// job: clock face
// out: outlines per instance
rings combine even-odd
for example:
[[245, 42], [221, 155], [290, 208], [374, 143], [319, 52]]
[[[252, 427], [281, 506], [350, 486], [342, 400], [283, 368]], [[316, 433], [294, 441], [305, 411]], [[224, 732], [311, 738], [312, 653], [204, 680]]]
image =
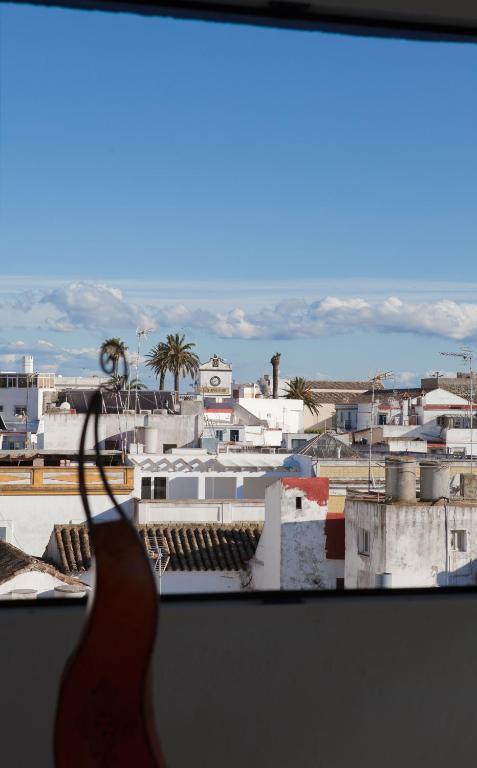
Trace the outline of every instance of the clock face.
[[217, 376], [212, 376], [210, 379], [210, 385], [216, 387], [220, 385], [221, 381], [221, 379]]

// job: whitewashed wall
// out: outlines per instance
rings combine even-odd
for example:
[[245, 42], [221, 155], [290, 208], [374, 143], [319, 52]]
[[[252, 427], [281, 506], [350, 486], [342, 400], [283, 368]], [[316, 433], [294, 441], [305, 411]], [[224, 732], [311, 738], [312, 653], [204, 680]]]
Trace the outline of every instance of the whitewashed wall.
[[59, 593], [55, 593], [55, 587], [65, 585], [64, 581], [50, 574], [39, 571], [31, 571], [17, 575], [0, 585], [0, 599], [11, 599], [10, 591], [20, 589], [29, 589], [36, 590], [38, 594], [37, 597], [57, 597]]
[[167, 500], [154, 501], [144, 500], [136, 500], [136, 518], [138, 523], [183, 522], [218, 522], [222, 523], [243, 522], [259, 522], [265, 520], [264, 501], [221, 501], [207, 500], [181, 503], [180, 501], [172, 503]]
[[[432, 506], [422, 503], [414, 505], [390, 505], [348, 500], [346, 504], [346, 550], [345, 583], [346, 588], [375, 586], [376, 574], [384, 571], [392, 573], [392, 587], [423, 587], [453, 585], [472, 585], [477, 583], [477, 507], [450, 504], [447, 508], [437, 504]], [[450, 541], [452, 530], [467, 530], [467, 552], [452, 551]], [[358, 554], [358, 527], [363, 527], [370, 531], [370, 557]]]
[[[101, 444], [107, 439], [115, 438], [121, 433], [128, 438], [128, 443], [134, 442], [134, 427], [139, 428], [145, 425], [157, 428], [158, 452], [162, 452], [164, 444], [173, 444], [179, 447], [197, 446], [202, 429], [202, 416], [194, 414], [189, 415], [131, 414], [103, 414], [99, 421], [99, 437]], [[45, 413], [42, 420], [43, 428], [43, 440], [37, 444], [39, 448], [59, 450], [74, 450], [78, 448], [85, 417], [85, 414], [58, 413]], [[93, 422], [87, 432], [86, 449], [93, 449], [95, 446]]]
[[[24, 495], [0, 495], [0, 518], [5, 521], [10, 521], [12, 528], [12, 537], [10, 543], [27, 553], [39, 557], [43, 555], [55, 524], [81, 523], [85, 521], [85, 516], [80, 495], [66, 495], [26, 494]], [[92, 513], [99, 520], [104, 521], [115, 519], [116, 515], [109, 498], [105, 495], [90, 495], [89, 499]], [[133, 516], [132, 495], [123, 496], [118, 495], [117, 500], [128, 515]]]

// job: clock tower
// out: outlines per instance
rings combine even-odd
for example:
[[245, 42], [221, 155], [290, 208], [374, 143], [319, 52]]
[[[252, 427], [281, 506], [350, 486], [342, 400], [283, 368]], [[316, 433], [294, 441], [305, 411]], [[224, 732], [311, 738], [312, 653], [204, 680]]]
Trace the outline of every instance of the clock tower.
[[210, 360], [205, 363], [200, 365], [199, 369], [198, 384], [198, 393], [206, 397], [213, 397], [220, 399], [230, 397], [232, 393], [232, 366], [216, 355], [215, 354]]

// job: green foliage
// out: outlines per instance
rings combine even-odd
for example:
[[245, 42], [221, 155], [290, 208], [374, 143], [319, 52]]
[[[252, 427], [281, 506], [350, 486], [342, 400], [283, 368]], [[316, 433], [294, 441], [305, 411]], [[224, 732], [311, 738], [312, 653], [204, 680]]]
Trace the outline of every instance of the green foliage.
[[175, 391], [179, 392], [179, 386], [180, 378], [187, 375], [196, 376], [200, 364], [198, 356], [192, 351], [195, 344], [191, 342], [185, 342], [185, 334], [168, 334], [165, 342], [160, 342], [152, 348], [146, 356], [148, 360], [146, 364], [152, 368], [156, 375], [160, 377], [159, 389], [163, 390], [165, 375], [167, 371], [171, 372], [174, 377], [174, 387]]
[[295, 399], [302, 400], [304, 404], [314, 415], [318, 415], [321, 405], [316, 394], [307, 380], [301, 377], [294, 377], [287, 385], [287, 391], [285, 397], [287, 399]]

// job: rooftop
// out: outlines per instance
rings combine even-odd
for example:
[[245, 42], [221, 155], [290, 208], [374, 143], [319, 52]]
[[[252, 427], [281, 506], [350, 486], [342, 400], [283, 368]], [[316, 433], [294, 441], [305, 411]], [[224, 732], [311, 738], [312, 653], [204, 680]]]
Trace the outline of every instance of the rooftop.
[[[319, 380], [314, 380], [309, 382], [309, 383], [313, 389], [326, 390], [341, 390], [364, 391], [370, 389], [370, 381], [341, 381], [333, 380], [335, 381]], [[384, 384], [378, 383], [375, 389], [382, 389]]]
[[0, 541], [0, 584], [4, 583], [16, 576], [25, 573], [34, 571], [46, 573], [68, 584], [75, 585], [79, 583], [78, 580], [70, 575], [60, 571], [54, 566], [40, 559], [27, 554], [13, 545], [4, 541]]
[[[164, 539], [167, 545], [169, 560], [165, 571], [240, 571], [245, 570], [250, 559], [254, 556], [263, 527], [262, 523], [185, 523], [142, 524], [137, 526], [139, 535], [148, 551], [150, 538]], [[69, 575], [81, 573], [90, 568], [92, 556], [89, 541], [89, 533], [86, 524], [55, 525], [54, 536], [58, 549], [59, 559], [58, 566], [62, 572]]]

